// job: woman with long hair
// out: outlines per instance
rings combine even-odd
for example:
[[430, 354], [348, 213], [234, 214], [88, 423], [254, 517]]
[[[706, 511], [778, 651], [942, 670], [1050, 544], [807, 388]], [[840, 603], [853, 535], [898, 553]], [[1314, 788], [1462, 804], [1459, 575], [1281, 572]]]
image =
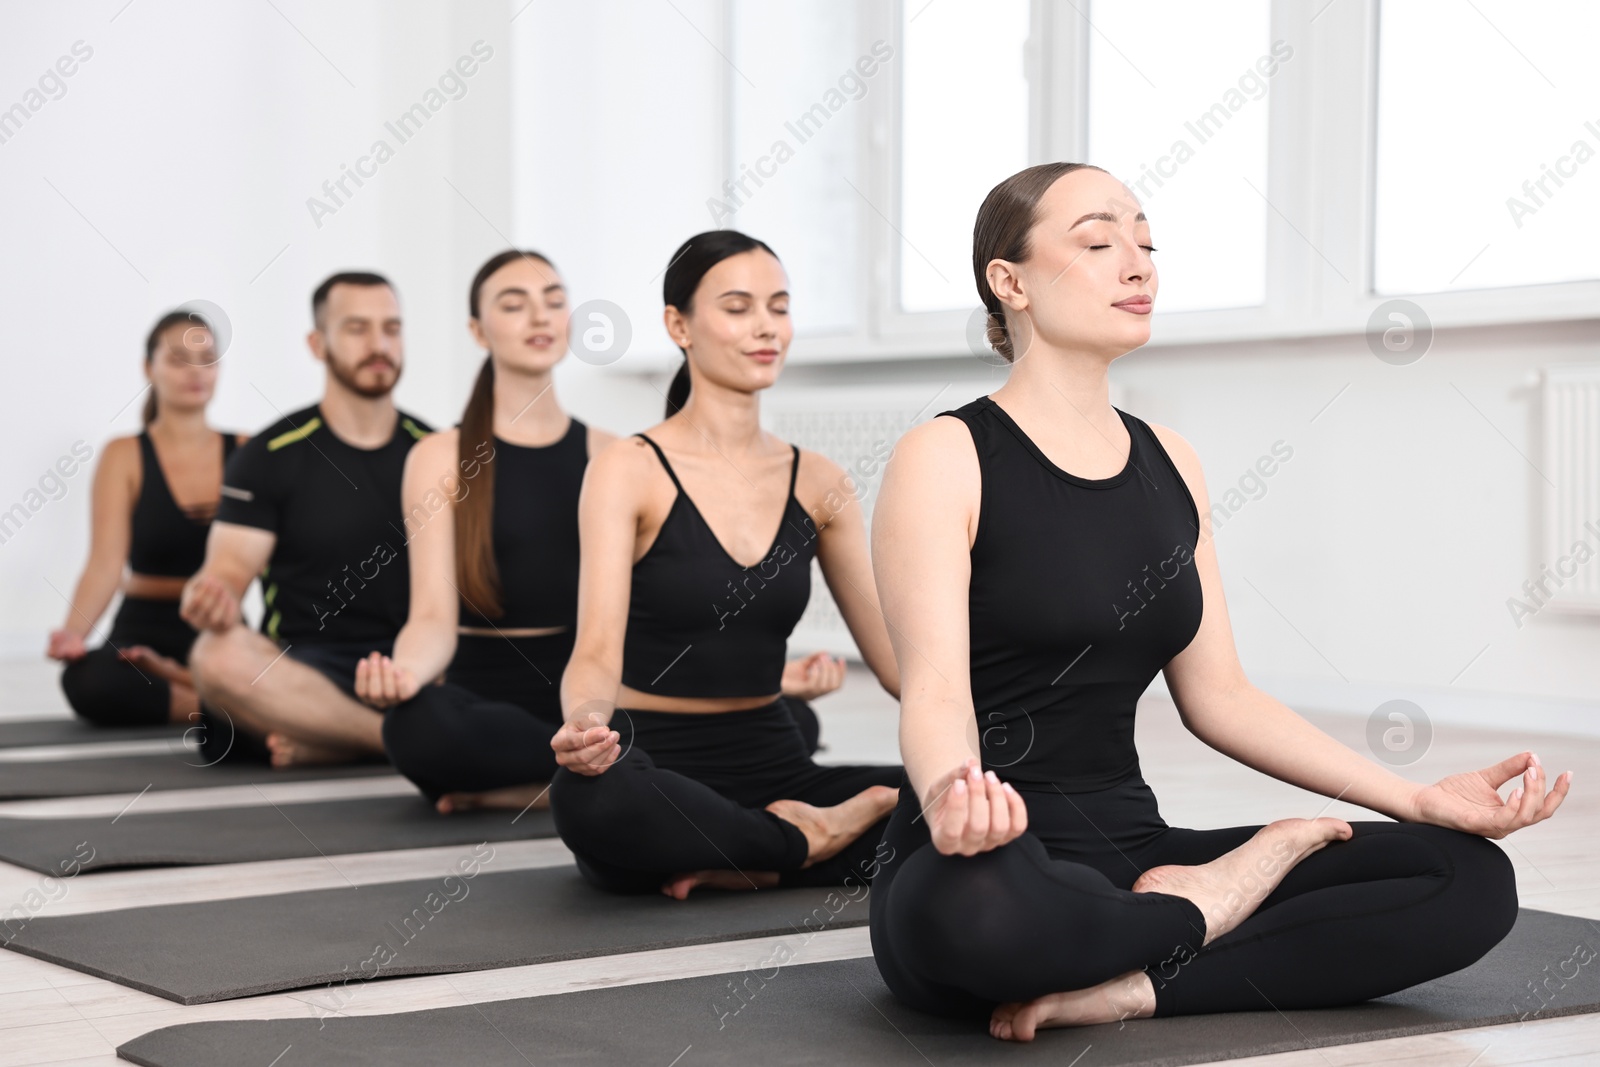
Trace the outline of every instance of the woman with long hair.
[[[908, 779], [883, 840], [889, 853], [871, 893], [871, 944], [882, 975], [895, 996], [926, 1011], [987, 1017], [994, 1037], [1030, 1041], [1038, 1028], [1203, 1012], [1328, 1007], [1384, 995], [1469, 965], [1506, 936], [1518, 912], [1514, 875], [1505, 854], [1488, 841], [1550, 816], [1569, 790], [1570, 773], [1550, 787], [1532, 752], [1422, 787], [1347, 748], [1247, 681], [1234, 648], [1209, 522], [1209, 503], [1200, 463], [1186, 440], [1109, 404], [1108, 365], [1147, 342], [1158, 281], [1148, 220], [1124, 185], [1097, 167], [1059, 162], [1028, 168], [994, 187], [976, 216], [972, 266], [997, 350], [1014, 365], [1004, 387], [909, 431], [896, 446], [875, 511], [873, 560], [904, 683], [900, 735]], [[1312, 818], [1208, 830], [1169, 827], [1140, 771], [1133, 730], [1136, 701], [1161, 670], [1186, 727], [1214, 749], [1289, 784], [1376, 810], [1398, 822]], [[1520, 774], [1523, 783], [1503, 802], [1496, 788]]]
[[553, 263], [539, 252], [509, 249], [482, 264], [468, 288], [469, 331], [486, 353], [459, 425], [422, 438], [408, 454], [402, 488], [411, 581], [408, 619], [397, 637], [392, 658], [376, 651], [357, 666], [356, 691], [362, 701], [387, 710], [382, 731], [389, 758], [444, 812], [482, 806], [522, 809], [540, 803], [556, 764], [548, 740], [561, 725], [559, 681], [571, 651], [577, 611], [578, 495], [590, 456], [615, 437], [564, 412], [554, 388], [553, 369], [567, 351], [570, 314], [565, 286]]
[[816, 558], [864, 659], [887, 691], [897, 695], [900, 683], [873, 586], [862, 515], [843, 470], [827, 458], [786, 443], [760, 427], [759, 395], [777, 380], [792, 336], [787, 278], [769, 246], [736, 231], [716, 230], [693, 236], [672, 255], [663, 280], [664, 325], [685, 358], [667, 394], [665, 421], [596, 455], [587, 476], [579, 516], [582, 547], [577, 640], [562, 685], [563, 727], [551, 741], [561, 768], [551, 783], [556, 828], [592, 884], [617, 892], [662, 891], [681, 900], [698, 884], [733, 889], [870, 880], [883, 820], [895, 801], [899, 766], [818, 766], [782, 698], [786, 641], [809, 600], [811, 560]]
[[[65, 664], [61, 677], [63, 692], [76, 715], [96, 725], [123, 726], [187, 722], [200, 706], [186, 662], [197, 632], [178, 616], [178, 600], [184, 583], [201, 565], [211, 521], [218, 507], [225, 461], [244, 436], [213, 430], [205, 415], [215, 390], [219, 357], [211, 328], [198, 313], [178, 308], [163, 315], [146, 336], [144, 370], [149, 383], [140, 434], [113, 439], [104, 448], [92, 482], [90, 555], [76, 586], [63, 625], [50, 633], [46, 655]], [[98, 648], [87, 649], [86, 640], [118, 591], [123, 596], [109, 634]]]

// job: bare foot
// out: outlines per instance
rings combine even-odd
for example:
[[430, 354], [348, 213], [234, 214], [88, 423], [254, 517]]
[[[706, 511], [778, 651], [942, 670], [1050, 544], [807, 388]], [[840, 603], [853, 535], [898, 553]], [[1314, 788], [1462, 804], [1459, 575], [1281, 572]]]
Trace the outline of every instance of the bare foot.
[[741, 890], [776, 887], [779, 881], [778, 872], [764, 871], [742, 872], [724, 869], [720, 870], [705, 870], [680, 874], [662, 885], [662, 893], [678, 900], [684, 900], [692, 889], [699, 886], [732, 890]]
[[1154, 990], [1146, 971], [1129, 972], [1090, 988], [1046, 995], [1029, 1001], [1000, 1004], [991, 1015], [990, 1035], [1003, 1040], [1031, 1041], [1040, 1028], [1098, 1024], [1153, 1015], [1155, 1008]]
[[523, 811], [530, 810], [547, 810], [550, 806], [548, 783], [543, 782], [476, 792], [459, 792], [442, 794], [436, 804], [437, 811], [445, 814], [481, 808]]
[[875, 823], [893, 810], [898, 802], [898, 788], [886, 786], [872, 786], [841, 803], [830, 807], [819, 807], [791, 799], [781, 799], [766, 805], [766, 810], [797, 826], [806, 837], [809, 848], [804, 868], [835, 856]]
[[352, 762], [361, 757], [361, 753], [354, 750], [321, 745], [294, 738], [282, 733], [273, 732], [268, 734], [265, 740], [271, 755], [271, 765], [280, 768], [293, 766]]
[[1133, 892], [1159, 892], [1183, 897], [1198, 905], [1206, 920], [1204, 945], [1229, 932], [1246, 919], [1297, 863], [1333, 840], [1348, 840], [1354, 833], [1347, 822], [1334, 818], [1278, 820], [1262, 828], [1246, 843], [1208, 863], [1195, 866], [1172, 865], [1150, 868], [1133, 884]]

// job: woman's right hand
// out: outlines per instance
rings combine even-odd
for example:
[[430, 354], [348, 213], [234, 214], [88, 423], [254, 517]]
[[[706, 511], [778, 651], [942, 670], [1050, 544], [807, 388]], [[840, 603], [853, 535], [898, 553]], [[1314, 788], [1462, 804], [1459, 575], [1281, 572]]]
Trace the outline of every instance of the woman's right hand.
[[87, 650], [82, 636], [64, 629], [58, 629], [50, 632], [46, 657], [63, 662], [72, 662], [83, 657]]
[[930, 791], [932, 798], [922, 806], [934, 847], [942, 854], [974, 855], [1004, 845], [1022, 834], [1027, 828], [1026, 807], [1019, 793], [1008, 783], [1002, 783], [993, 771], [981, 772], [977, 758], [970, 758], [934, 782]]
[[357, 698], [373, 708], [384, 709], [409, 700], [416, 695], [419, 687], [412, 672], [396, 664], [392, 658], [375, 650], [357, 663], [354, 685]]
[[579, 722], [569, 720], [552, 736], [551, 743], [558, 765], [583, 775], [596, 776], [608, 769], [620, 757], [620, 734], [607, 724], [584, 726]]

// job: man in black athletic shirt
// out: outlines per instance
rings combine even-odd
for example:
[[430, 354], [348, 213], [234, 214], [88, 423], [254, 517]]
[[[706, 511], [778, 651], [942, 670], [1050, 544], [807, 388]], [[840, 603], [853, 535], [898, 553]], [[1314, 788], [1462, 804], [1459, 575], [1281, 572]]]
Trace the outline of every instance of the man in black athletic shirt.
[[[273, 764], [344, 761], [382, 754], [381, 713], [353, 699], [355, 663], [375, 650], [388, 653], [408, 611], [409, 577], [400, 489], [406, 453], [431, 428], [395, 407], [391, 395], [404, 363], [398, 298], [387, 280], [377, 274], [349, 273], [331, 276], [313, 294], [309, 348], [327, 371], [321, 402], [285, 416], [238, 449], [226, 467], [221, 501], [202, 568], [184, 587], [181, 615], [201, 633], [189, 660], [201, 696], [211, 709], [203, 744], [210, 762], [227, 752], [269, 754]], [[259, 574], [266, 606], [259, 634], [241, 625], [240, 599]]]

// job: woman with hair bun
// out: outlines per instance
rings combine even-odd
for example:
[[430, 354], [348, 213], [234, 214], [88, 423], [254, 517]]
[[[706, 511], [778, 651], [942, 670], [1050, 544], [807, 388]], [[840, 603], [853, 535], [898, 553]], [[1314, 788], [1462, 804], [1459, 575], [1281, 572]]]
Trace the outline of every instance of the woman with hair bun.
[[[1422, 787], [1342, 745], [1246, 680], [1234, 647], [1209, 522], [1209, 504], [1199, 459], [1183, 437], [1110, 405], [1108, 365], [1147, 342], [1158, 279], [1148, 219], [1122, 183], [1091, 165], [1056, 163], [1026, 169], [994, 187], [976, 215], [972, 268], [999, 352], [1014, 364], [1004, 387], [909, 431], [895, 447], [874, 513], [874, 563], [904, 682], [899, 735], [908, 778], [884, 838], [887, 857], [871, 894], [871, 941], [880, 972], [896, 997], [926, 1011], [986, 1018], [996, 1038], [1030, 1041], [1039, 1028], [1204, 1012], [1333, 1007], [1384, 995], [1471, 965], [1505, 936], [1518, 914], [1515, 881], [1507, 856], [1488, 841], [1550, 816], [1569, 790], [1570, 771], [1549, 784], [1533, 752]], [[1399, 820], [1297, 819], [1205, 830], [1168, 826], [1141, 774], [1134, 742], [1135, 704], [1160, 670], [1186, 727], [1208, 745], [1264, 774]], [[1523, 784], [1503, 801], [1496, 788], [1520, 775]]]

